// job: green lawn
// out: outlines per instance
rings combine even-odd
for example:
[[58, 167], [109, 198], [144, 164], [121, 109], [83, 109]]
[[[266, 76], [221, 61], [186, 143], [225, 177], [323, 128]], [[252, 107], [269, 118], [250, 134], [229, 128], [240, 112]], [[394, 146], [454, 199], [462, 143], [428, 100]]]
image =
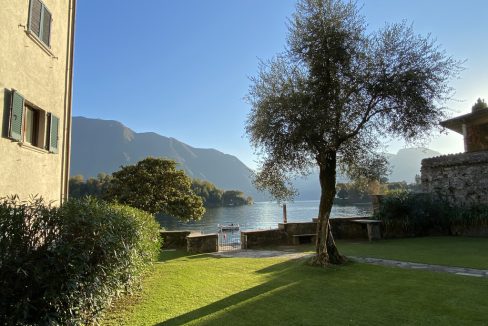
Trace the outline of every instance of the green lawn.
[[437, 264], [441, 265], [488, 269], [488, 238], [460, 237], [423, 237], [419, 238], [414, 238], [383, 240], [374, 242], [338, 240], [337, 245], [342, 253], [349, 256], [372, 257], [407, 261], [414, 262]]
[[[217, 258], [207, 255], [185, 256], [178, 252], [164, 253], [161, 262], [157, 263], [144, 282], [142, 291], [138, 295], [121, 300], [101, 324], [106, 325], [304, 325], [394, 325], [402, 324], [451, 325], [484, 324], [488, 319], [488, 280], [454, 275], [352, 263], [336, 268], [323, 269], [307, 266], [304, 260], [286, 261], [280, 258]], [[340, 243], [345, 252], [347, 247]]]

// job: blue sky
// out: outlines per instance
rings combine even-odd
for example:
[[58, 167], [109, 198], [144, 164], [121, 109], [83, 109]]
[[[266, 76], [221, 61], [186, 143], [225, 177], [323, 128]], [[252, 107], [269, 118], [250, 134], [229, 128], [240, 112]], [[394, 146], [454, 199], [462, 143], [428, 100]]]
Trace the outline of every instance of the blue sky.
[[[73, 111], [75, 116], [118, 120], [137, 132], [151, 131], [180, 140], [194, 147], [213, 148], [238, 157], [249, 166], [255, 167], [255, 158], [244, 133], [244, 125], [250, 107], [243, 99], [249, 87], [249, 76], [256, 74], [259, 59], [268, 59], [284, 49], [287, 31], [286, 20], [294, 12], [295, 0], [140, 0], [136, 2], [115, 0], [78, 0], [75, 60], [75, 75]], [[449, 54], [460, 60], [466, 60], [465, 69], [451, 85], [456, 89], [455, 100], [449, 103], [453, 116], [468, 112], [478, 97], [488, 99], [488, 1], [482, 0], [453, 1], [429, 0], [367, 0], [358, 2], [372, 31], [380, 27], [386, 22], [410, 21], [417, 32], [425, 35], [430, 33]], [[461, 135], [434, 135], [428, 147], [443, 153], [461, 152], [463, 148]], [[405, 144], [394, 140], [389, 147], [389, 152], [395, 152]]]

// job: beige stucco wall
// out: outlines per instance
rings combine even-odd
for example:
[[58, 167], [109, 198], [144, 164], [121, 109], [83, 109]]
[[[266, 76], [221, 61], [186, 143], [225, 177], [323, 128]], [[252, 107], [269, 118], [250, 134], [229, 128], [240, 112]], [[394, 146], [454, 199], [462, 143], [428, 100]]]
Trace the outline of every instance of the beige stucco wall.
[[[0, 143], [0, 197], [11, 194], [17, 194], [22, 198], [38, 194], [50, 201], [55, 201], [59, 204], [66, 196], [66, 182], [69, 141], [70, 97], [70, 55], [71, 49], [70, 28], [74, 2], [70, 0], [42, 0], [52, 14], [51, 37], [51, 48], [49, 53], [26, 33], [29, 15], [29, 0], [0, 0], [0, 75], [0, 128], [1, 132]], [[16, 89], [30, 102], [47, 112], [51, 112], [60, 118], [59, 133], [59, 153], [53, 154], [41, 149], [19, 144], [7, 138], [9, 104], [6, 97], [11, 89]]]

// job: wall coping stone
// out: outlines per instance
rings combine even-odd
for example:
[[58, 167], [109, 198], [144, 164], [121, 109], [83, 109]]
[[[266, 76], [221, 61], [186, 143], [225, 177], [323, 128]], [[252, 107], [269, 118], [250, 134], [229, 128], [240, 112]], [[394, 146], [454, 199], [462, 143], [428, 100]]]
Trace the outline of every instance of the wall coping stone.
[[217, 233], [203, 234], [194, 233], [189, 235], [188, 234], [187, 238], [191, 238], [204, 237], [214, 237], [219, 235]]
[[422, 168], [439, 167], [446, 167], [451, 166], [464, 165], [468, 164], [470, 165], [477, 164], [481, 164], [488, 163], [488, 151], [480, 151], [476, 152], [472, 152], [453, 154], [439, 156], [422, 160]]
[[279, 229], [258, 229], [256, 230], [251, 230], [241, 231], [241, 234], [258, 233], [261, 233], [273, 231], [282, 231]]
[[170, 231], [164, 230], [160, 230], [160, 233], [176, 234], [181, 233], [192, 233], [192, 231], [188, 230]]

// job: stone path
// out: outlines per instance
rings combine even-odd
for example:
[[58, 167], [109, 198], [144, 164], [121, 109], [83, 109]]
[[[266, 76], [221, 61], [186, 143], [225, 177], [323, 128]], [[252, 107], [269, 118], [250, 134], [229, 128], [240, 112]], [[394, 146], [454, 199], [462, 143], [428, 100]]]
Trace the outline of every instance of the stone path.
[[454, 267], [438, 265], [426, 264], [409, 262], [392, 260], [384, 259], [361, 257], [347, 257], [354, 261], [376, 265], [378, 265], [403, 268], [408, 269], [425, 270], [429, 271], [449, 273], [458, 275], [476, 277], [488, 277], [488, 270], [484, 270], [468, 268], [460, 267]]
[[229, 257], [250, 258], [263, 258], [280, 257], [292, 259], [303, 258], [301, 257], [311, 256], [310, 253], [297, 252], [293, 251], [273, 250], [255, 250], [243, 249], [239, 250], [220, 252], [212, 253], [212, 255], [220, 257], [224, 257], [231, 258]]
[[[484, 277], [488, 278], [488, 270], [474, 269], [471, 268], [457, 267], [418, 263], [366, 257], [354, 257], [350, 256], [347, 258], [357, 262], [370, 264], [408, 269], [423, 270], [438, 272], [449, 273], [463, 276], [480, 277]], [[281, 257], [290, 259], [294, 259], [311, 256], [313, 254], [307, 253], [290, 251], [276, 250], [234, 250], [236, 251], [219, 252], [211, 254], [220, 257], [225, 257], [229, 258], [233, 257], [246, 258], [262, 258]]]

